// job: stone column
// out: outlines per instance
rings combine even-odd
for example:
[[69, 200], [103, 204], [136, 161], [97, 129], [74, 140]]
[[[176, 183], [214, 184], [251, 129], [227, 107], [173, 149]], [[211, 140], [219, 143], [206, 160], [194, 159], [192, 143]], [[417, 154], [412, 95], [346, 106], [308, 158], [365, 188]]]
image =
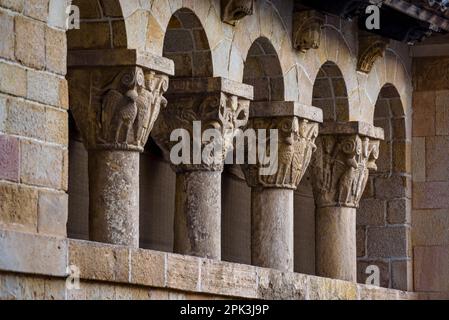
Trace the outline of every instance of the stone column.
[[[89, 240], [133, 247], [139, 247], [139, 154], [143, 149], [161, 107], [166, 105], [166, 99], [162, 96], [168, 87], [168, 76], [154, 71], [143, 65], [128, 65], [117, 67], [106, 67], [108, 55], [103, 59], [90, 57], [82, 64], [90, 62], [88, 67], [74, 63], [70, 68], [68, 74], [70, 89], [70, 98], [71, 110], [77, 126], [81, 133], [88, 152], [89, 194]], [[95, 64], [100, 61], [100, 65]]]
[[356, 212], [367, 182], [370, 170], [377, 170], [375, 162], [379, 155], [379, 143], [383, 136], [383, 129], [362, 122], [334, 123], [324, 123], [320, 131], [320, 135], [317, 140], [317, 151], [314, 155], [311, 163], [312, 175], [312, 182], [316, 206], [316, 274], [320, 276], [355, 282], [357, 278], [356, 259]]
[[161, 114], [157, 122], [152, 136], [164, 152], [166, 158], [171, 164], [177, 175], [176, 180], [176, 207], [174, 226], [174, 251], [178, 253], [221, 260], [221, 175], [223, 170], [226, 154], [232, 149], [233, 139], [238, 129], [246, 125], [249, 114], [249, 100], [253, 98], [252, 87], [220, 78], [201, 78], [199, 79], [173, 79], [167, 96], [168, 106]]
[[[252, 188], [251, 195], [251, 257], [253, 265], [292, 272], [294, 267], [293, 250], [294, 191], [299, 184], [309, 164], [312, 154], [316, 148], [314, 143], [318, 133], [318, 123], [322, 121], [322, 110], [313, 107], [305, 106], [292, 102], [259, 102], [251, 104], [251, 116], [247, 127], [256, 130], [258, 150], [257, 160], [255, 164], [247, 163], [242, 166], [248, 185]], [[266, 130], [267, 137], [265, 146], [261, 148], [264, 138], [260, 136], [261, 130]], [[276, 130], [277, 136], [272, 136], [271, 130]], [[261, 154], [260, 150], [265, 151], [265, 157]], [[249, 144], [248, 150], [253, 150]]]

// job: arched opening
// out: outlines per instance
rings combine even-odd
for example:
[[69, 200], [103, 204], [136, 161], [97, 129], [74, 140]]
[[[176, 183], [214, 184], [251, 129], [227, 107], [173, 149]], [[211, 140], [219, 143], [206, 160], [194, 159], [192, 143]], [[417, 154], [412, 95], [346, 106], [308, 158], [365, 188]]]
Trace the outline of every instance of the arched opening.
[[[127, 42], [125, 24], [120, 4], [118, 0], [105, 1], [93, 1], [73, 0], [72, 4], [79, 7], [81, 20], [80, 29], [72, 29], [67, 31], [68, 65], [67, 77], [69, 86], [69, 104], [78, 99], [78, 97], [72, 79], [73, 73], [70, 65], [71, 55], [81, 51], [96, 50], [120, 50], [127, 47]], [[88, 173], [88, 156], [81, 135], [73, 118], [72, 112], [69, 107], [69, 180], [68, 184], [69, 206], [67, 229], [67, 233], [69, 238], [85, 239], [89, 239], [89, 196]]]
[[[140, 198], [140, 226], [141, 248], [173, 252], [174, 222], [176, 183], [176, 175], [170, 166], [169, 159], [165, 159], [162, 151], [154, 140], [150, 138], [141, 157]], [[175, 74], [170, 81], [182, 78], [196, 78], [213, 77], [212, 57], [205, 31], [195, 13], [188, 9], [180, 9], [174, 13], [169, 22], [164, 39], [163, 56], [174, 61]], [[168, 101], [168, 108], [170, 108], [170, 83], [169, 90], [166, 94]]]
[[[251, 264], [251, 189], [247, 186], [245, 178], [240, 166], [236, 165], [225, 165], [222, 182], [222, 259], [226, 261], [248, 264]], [[278, 55], [275, 49], [268, 39], [261, 37], [256, 40], [250, 48], [245, 63], [243, 77], [243, 83], [254, 86], [254, 101], [258, 102], [267, 101], [284, 101], [284, 84], [282, 71]]]
[[358, 282], [365, 283], [368, 276], [366, 272], [367, 267], [371, 265], [378, 266], [380, 273], [380, 286], [404, 290], [410, 289], [411, 281], [410, 234], [411, 201], [410, 196], [410, 181], [411, 175], [410, 156], [411, 142], [407, 140], [406, 129], [406, 121], [399, 93], [393, 85], [387, 83], [381, 90], [376, 103], [374, 117], [374, 125], [383, 128], [385, 133], [385, 140], [381, 141], [379, 158], [377, 162], [378, 171], [371, 174], [357, 213], [357, 245], [358, 267]]
[[[295, 200], [294, 237], [295, 271], [301, 273], [315, 275], [315, 204], [311, 181], [310, 170], [307, 171], [295, 193]], [[346, 118], [349, 108], [348, 95], [345, 82], [342, 74], [338, 66], [332, 62], [327, 62], [323, 64], [318, 73], [313, 88], [312, 105], [322, 109], [324, 121], [342, 121]]]

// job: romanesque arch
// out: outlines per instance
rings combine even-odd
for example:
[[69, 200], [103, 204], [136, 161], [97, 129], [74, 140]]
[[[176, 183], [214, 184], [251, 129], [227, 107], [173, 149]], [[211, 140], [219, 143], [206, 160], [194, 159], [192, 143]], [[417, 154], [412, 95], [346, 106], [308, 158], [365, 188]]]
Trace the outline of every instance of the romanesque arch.
[[385, 133], [385, 140], [380, 142], [380, 150], [377, 171], [371, 175], [357, 214], [357, 245], [358, 267], [358, 281], [364, 284], [368, 275], [366, 271], [368, 266], [375, 265], [380, 269], [380, 286], [404, 290], [411, 289], [411, 279], [412, 269], [410, 252], [411, 214], [411, 142], [407, 130], [407, 120], [401, 96], [395, 86], [387, 82], [380, 91], [375, 105], [374, 118], [374, 125], [383, 128]]

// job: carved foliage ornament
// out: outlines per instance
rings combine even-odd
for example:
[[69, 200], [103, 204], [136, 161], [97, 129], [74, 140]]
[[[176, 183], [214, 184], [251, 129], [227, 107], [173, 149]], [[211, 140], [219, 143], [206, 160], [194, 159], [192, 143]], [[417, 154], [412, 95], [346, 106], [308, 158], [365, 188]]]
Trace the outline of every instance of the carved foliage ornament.
[[379, 141], [356, 135], [341, 135], [337, 136], [327, 135], [322, 135], [317, 140], [317, 150], [313, 156], [311, 165], [313, 178], [312, 183], [315, 196], [316, 205], [319, 207], [338, 207], [340, 206], [357, 208], [367, 183], [369, 175], [369, 170], [374, 171], [378, 169], [375, 163], [379, 156]]
[[321, 29], [324, 23], [324, 15], [314, 10], [306, 10], [304, 11], [296, 12], [293, 19], [293, 44], [294, 48], [302, 52], [305, 52], [310, 49], [318, 49], [320, 45], [321, 39]]
[[[153, 138], [168, 158], [171, 150], [180, 141], [170, 141], [170, 137], [173, 132], [178, 129], [184, 129], [188, 134], [190, 154], [190, 163], [184, 163], [177, 165], [173, 165], [173, 169], [177, 172], [202, 170], [209, 171], [219, 171], [223, 170], [224, 161], [227, 154], [232, 148], [234, 138], [240, 128], [244, 127], [247, 123], [249, 115], [249, 101], [240, 99], [236, 96], [223, 93], [214, 94], [198, 95], [192, 95], [180, 97], [170, 97], [170, 102], [167, 108], [163, 110], [160, 117], [156, 122], [152, 135]], [[198, 149], [202, 157], [197, 163], [194, 163], [193, 157]], [[212, 129], [217, 134], [212, 137], [208, 137], [204, 134], [207, 129]], [[195, 132], [194, 126], [194, 122], [201, 124], [199, 132]], [[207, 154], [206, 160], [202, 155]]]
[[[79, 95], [90, 97], [86, 105], [75, 98], [72, 105], [72, 112], [78, 127], [80, 130], [88, 149], [104, 149], [142, 151], [155, 121], [159, 114], [160, 108], [166, 106], [167, 102], [163, 95], [168, 88], [168, 77], [144, 70], [137, 66], [114, 71], [98, 69], [91, 72], [89, 87], [76, 93]], [[89, 77], [77, 80], [88, 82]], [[83, 88], [83, 84], [78, 83], [78, 87]]]
[[[265, 153], [267, 157], [277, 156], [277, 170], [275, 174], [268, 175], [262, 174], [260, 169], [266, 167], [269, 162], [264, 159], [258, 159], [257, 164], [246, 164], [242, 166], [247, 182], [250, 187], [277, 188], [296, 189], [309, 165], [311, 157], [316, 148], [315, 141], [318, 135], [319, 127], [317, 123], [295, 117], [279, 117], [277, 118], [255, 118], [250, 120], [248, 126], [254, 129], [263, 129], [267, 130], [267, 140], [265, 144], [266, 148]], [[270, 150], [270, 129], [278, 129], [278, 135], [277, 150]]]
[[246, 16], [253, 14], [254, 8], [254, 0], [221, 0], [221, 4], [222, 18], [223, 22], [234, 25], [238, 20], [240, 20]]

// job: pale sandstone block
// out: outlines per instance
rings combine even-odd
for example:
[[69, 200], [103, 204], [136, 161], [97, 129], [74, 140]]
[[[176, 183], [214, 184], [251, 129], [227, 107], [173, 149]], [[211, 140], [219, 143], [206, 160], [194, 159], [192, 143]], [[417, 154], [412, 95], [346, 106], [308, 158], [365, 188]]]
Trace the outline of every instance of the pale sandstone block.
[[31, 100], [58, 107], [65, 108], [66, 102], [64, 101], [65, 97], [65, 90], [63, 87], [65, 84], [66, 80], [53, 75], [47, 73], [34, 71], [30, 70], [28, 73], [28, 79], [27, 98]]
[[42, 140], [46, 140], [45, 137], [46, 126], [45, 121], [45, 108], [39, 105], [28, 102], [24, 100], [20, 100], [12, 98], [8, 98], [6, 103], [7, 107], [7, 115], [5, 123], [5, 129], [7, 133], [13, 134], [26, 137], [34, 138]]
[[193, 257], [169, 254], [167, 258], [167, 268], [166, 272], [167, 276], [167, 286], [173, 288], [181, 290], [192, 291], [197, 291], [200, 287], [200, 281], [199, 276], [200, 272], [199, 259]]
[[24, 10], [24, 15], [28, 16], [41, 21], [46, 22], [48, 17], [49, 9], [49, 0], [27, 0], [25, 1]]
[[58, 147], [49, 146], [38, 143], [34, 143], [29, 141], [21, 141], [21, 182], [29, 184], [43, 186], [58, 189], [62, 189], [62, 179], [63, 157], [62, 149]]
[[16, 43], [15, 50], [16, 59], [26, 65], [33, 68], [42, 69], [45, 65], [45, 31], [43, 23], [20, 16], [16, 16], [15, 19]]
[[59, 110], [51, 108], [45, 108], [45, 128], [46, 126], [45, 135], [45, 141], [56, 143], [64, 146], [68, 145], [69, 134], [68, 123], [68, 113], [64, 110]]
[[37, 222], [37, 212], [38, 194], [36, 190], [32, 188], [24, 187], [15, 184], [1, 183], [0, 186], [0, 225], [5, 225], [10, 229], [12, 228], [21, 231], [36, 232]]
[[10, 64], [0, 63], [0, 91], [5, 93], [24, 97], [27, 93], [27, 71], [23, 68], [19, 66]]
[[2, 230], [0, 233], [0, 252], [3, 252], [0, 256], [0, 269], [5, 271], [20, 272], [53, 276], [66, 277], [67, 248], [66, 240], [60, 238], [48, 237], [23, 233]]
[[220, 262], [209, 260], [203, 260], [201, 267], [201, 290], [208, 293], [223, 294], [232, 296], [249, 297], [254, 297], [257, 289], [256, 277], [257, 277], [255, 268], [251, 266], [232, 264], [224, 262]]
[[0, 57], [7, 59], [14, 59], [14, 18], [10, 15], [4, 11], [0, 11], [0, 30], [2, 30], [0, 34]]
[[38, 212], [38, 226], [37, 224], [38, 233], [57, 236], [66, 237], [67, 234], [66, 229], [68, 214], [68, 195], [65, 193], [60, 193], [44, 191], [39, 191]]
[[46, 66], [47, 70], [63, 75], [66, 73], [66, 58], [67, 48], [66, 33], [60, 30], [54, 29], [47, 26], [45, 30], [46, 52]]
[[128, 282], [129, 278], [129, 252], [128, 248], [97, 243], [73, 240], [70, 240], [68, 248], [69, 252], [69, 265], [76, 265], [80, 270], [80, 274], [83, 279], [108, 281], [115, 282]]
[[67, 19], [66, 11], [67, 5], [68, 7], [69, 0], [61, 0], [57, 1], [50, 1], [49, 5], [49, 9], [48, 24], [49, 26], [65, 30], [66, 26], [66, 17]]
[[22, 12], [24, 5], [24, 0], [0, 0], [0, 6], [6, 8], [10, 9], [17, 12]]
[[307, 299], [308, 291], [308, 287], [307, 276], [291, 273], [287, 273], [271, 269], [265, 269], [259, 268], [256, 270], [257, 274], [257, 281], [258, 285], [257, 290], [257, 299], [278, 300], [303, 300]]
[[164, 253], [150, 251], [146, 250], [136, 249], [131, 251], [131, 276], [130, 280], [132, 284], [133, 283], [150, 286], [161, 287], [165, 286], [165, 261], [166, 257]]

